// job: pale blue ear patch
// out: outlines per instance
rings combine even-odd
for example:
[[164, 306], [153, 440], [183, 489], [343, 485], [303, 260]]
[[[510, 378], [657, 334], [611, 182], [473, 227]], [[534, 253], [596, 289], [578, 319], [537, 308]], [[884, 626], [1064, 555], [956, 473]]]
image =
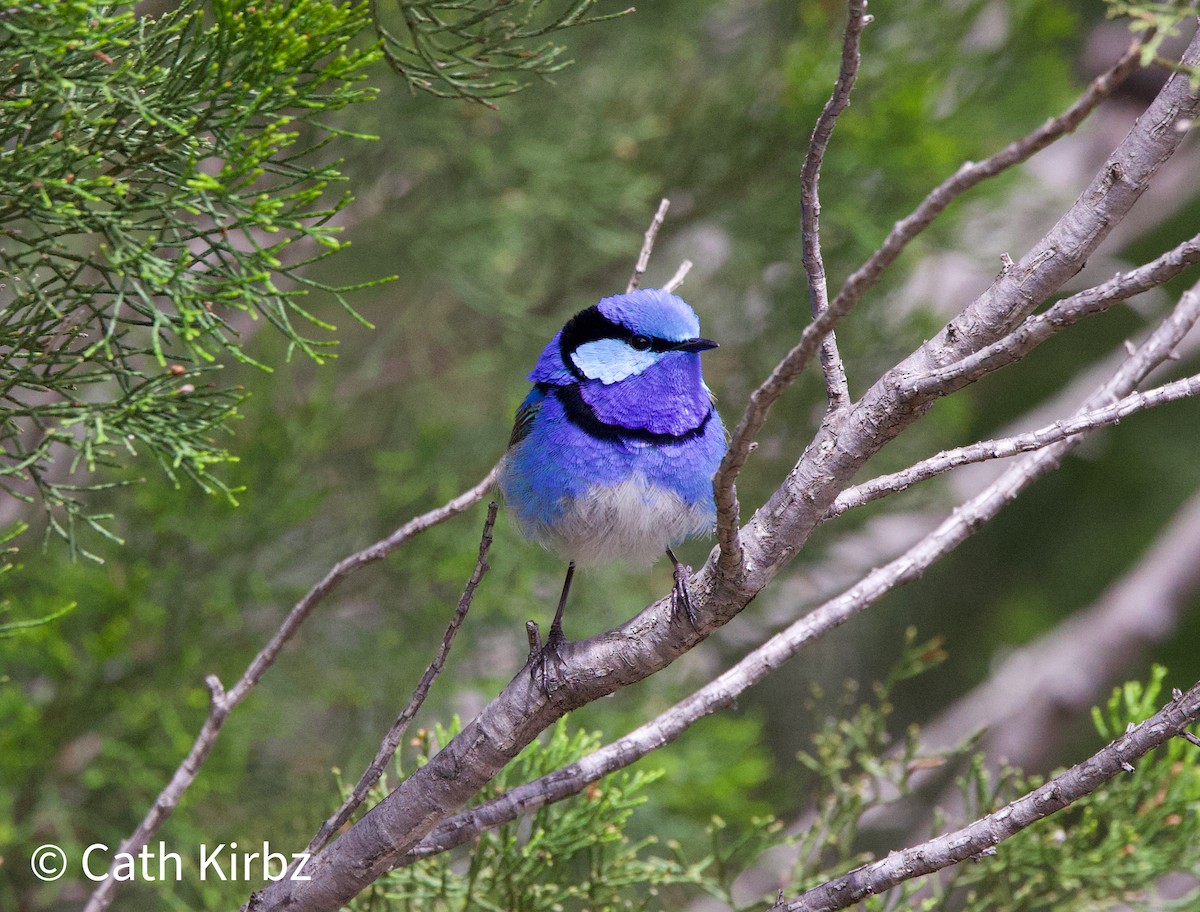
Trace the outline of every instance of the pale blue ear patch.
[[640, 351], [633, 348], [625, 341], [613, 338], [605, 338], [581, 344], [569, 356], [577, 369], [588, 379], [598, 380], [607, 385], [621, 381], [644, 371], [662, 357], [662, 353], [651, 350]]

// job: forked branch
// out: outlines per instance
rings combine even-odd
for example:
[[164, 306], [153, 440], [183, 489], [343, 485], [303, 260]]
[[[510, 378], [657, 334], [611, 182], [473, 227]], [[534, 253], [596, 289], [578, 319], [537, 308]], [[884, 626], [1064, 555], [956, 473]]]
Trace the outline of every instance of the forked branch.
[[432, 685], [443, 669], [454, 640], [465, 619], [473, 600], [475, 592], [488, 569], [487, 556], [493, 541], [493, 528], [497, 517], [498, 503], [494, 501], [489, 505], [482, 533], [476, 562], [472, 573], [457, 604], [454, 615], [446, 630], [436, 655], [422, 676], [410, 699], [385, 736], [375, 757], [350, 794], [336, 812], [326, 820], [307, 848], [307, 854], [315, 853], [327, 843], [332, 835], [348, 821], [353, 813], [363, 802], [394, 756], [411, 722], [421, 708]]
[[1034, 451], [1075, 435], [1115, 424], [1135, 413], [1200, 393], [1200, 375], [1194, 375], [1142, 392], [1135, 392], [1111, 404], [1047, 425], [1036, 430], [1008, 437], [982, 441], [969, 445], [944, 451], [897, 472], [884, 475], [848, 489], [838, 496], [825, 515], [830, 518], [892, 494], [906, 490], [915, 484], [938, 476], [959, 467]]
[[[805, 647], [867, 609], [886, 594], [916, 578], [980, 529], [1034, 482], [1057, 467], [1065, 456], [1086, 438], [1086, 432], [1058, 442], [1021, 460], [976, 496], [957, 507], [940, 526], [900, 556], [873, 571], [841, 595], [825, 603], [768, 640], [727, 671], [651, 721], [622, 738], [565, 767], [460, 814], [438, 825], [400, 861], [405, 863], [461, 845], [478, 834], [580, 792], [589, 784], [632, 763], [675, 740], [698, 720], [733, 704], [743, 692], [761, 681]], [[1124, 397], [1169, 355], [1200, 317], [1200, 282], [1181, 298], [1176, 308], [1124, 362], [1112, 378], [1095, 391], [1080, 410], [1081, 415]]]
[[717, 508], [718, 572], [727, 577], [736, 577], [743, 565], [742, 543], [739, 538], [740, 513], [735, 484], [757, 436], [775, 402], [803, 372], [820, 347], [824, 338], [899, 256], [903, 249], [947, 208], [951, 202], [980, 183], [1025, 160], [1075, 128], [1138, 67], [1140, 42], [1134, 44], [1113, 67], [1091, 82], [1079, 99], [1065, 112], [981, 163], [967, 163], [930, 193], [912, 213], [895, 225], [882, 246], [848, 279], [832, 302], [803, 330], [799, 340], [751, 396], [740, 419], [732, 433], [727, 453], [713, 481]]
[[114, 854], [107, 876], [91, 894], [83, 912], [101, 912], [109, 906], [121, 881], [116, 875], [115, 867], [120, 864], [120, 852], [136, 855], [171, 814], [207, 759], [226, 720], [233, 709], [242, 702], [275, 661], [282, 649], [312, 612], [340, 583], [357, 571], [387, 556], [416, 535], [467, 510], [482, 499], [494, 484], [496, 470], [492, 469], [477, 485], [440, 507], [410, 520], [387, 537], [339, 562], [295, 604], [275, 633], [250, 664], [232, 689], [225, 693], [214, 675], [206, 679], [212, 695], [212, 708], [191, 749], [136, 829], [120, 846], [119, 852]]

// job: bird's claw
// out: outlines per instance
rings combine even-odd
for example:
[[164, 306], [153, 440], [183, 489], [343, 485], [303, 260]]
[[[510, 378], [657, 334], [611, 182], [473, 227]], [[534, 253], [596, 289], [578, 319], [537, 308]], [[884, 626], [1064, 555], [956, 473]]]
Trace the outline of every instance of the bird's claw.
[[674, 568], [672, 593], [673, 599], [673, 611], [677, 616], [680, 612], [685, 616], [689, 624], [696, 633], [700, 632], [696, 613], [691, 599], [688, 581], [692, 571], [690, 567], [677, 563]]
[[[552, 626], [544, 645], [541, 641], [537, 624], [531, 621], [526, 624], [530, 645], [530, 652], [528, 660], [531, 680], [537, 684], [547, 698], [552, 698], [552, 691], [561, 686], [561, 672], [567, 665], [561, 654], [560, 649], [567, 641], [561, 627]], [[551, 670], [550, 665], [558, 666]]]

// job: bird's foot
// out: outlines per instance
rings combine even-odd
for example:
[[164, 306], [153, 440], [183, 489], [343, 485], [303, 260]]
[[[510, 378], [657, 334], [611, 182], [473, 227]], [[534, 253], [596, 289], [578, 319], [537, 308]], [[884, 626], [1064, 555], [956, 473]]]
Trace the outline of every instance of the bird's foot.
[[552, 625], [545, 643], [542, 643], [537, 622], [527, 621], [526, 627], [530, 650], [527, 662], [531, 678], [548, 698], [552, 698], [552, 692], [562, 686], [562, 673], [567, 665], [560, 651], [561, 647], [568, 642], [560, 626]]
[[683, 614], [694, 631], [700, 632], [696, 613], [691, 598], [688, 581], [692, 572], [691, 568], [681, 563], [674, 564], [672, 593], [673, 601], [672, 609], [676, 616]]

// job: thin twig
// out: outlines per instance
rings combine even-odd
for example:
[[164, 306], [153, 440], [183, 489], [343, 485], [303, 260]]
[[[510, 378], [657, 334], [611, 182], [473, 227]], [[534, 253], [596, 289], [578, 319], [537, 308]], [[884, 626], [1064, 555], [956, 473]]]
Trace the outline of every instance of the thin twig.
[[671, 279], [663, 286], [665, 291], [673, 292], [681, 286], [686, 276], [693, 266], [692, 260], [684, 259]]
[[[733, 704], [742, 693], [760, 681], [806, 646], [867, 609], [892, 590], [913, 580], [985, 525], [1036, 480], [1053, 470], [1087, 435], [1082, 433], [1024, 458], [981, 492], [956, 508], [940, 526], [897, 558], [871, 572], [840, 596], [831, 599], [765, 642], [725, 672], [649, 722], [578, 761], [442, 822], [425, 836], [402, 860], [403, 865], [465, 843], [480, 833], [578, 793], [590, 783], [627, 766], [671, 742], [700, 719]], [[1200, 317], [1200, 282], [1181, 298], [1176, 308], [1126, 360], [1114, 376], [1094, 392], [1080, 410], [1081, 414], [1129, 393], [1156, 366], [1169, 358], [1175, 346]]]
[[1005, 458], [1043, 448], [1071, 436], [1114, 424], [1137, 412], [1194, 395], [1200, 391], [1200, 374], [1177, 380], [1144, 392], [1135, 392], [1113, 403], [1076, 416], [1070, 419], [1062, 419], [1030, 432], [976, 443], [944, 451], [897, 472], [878, 477], [848, 489], [838, 496], [826, 513], [826, 518], [831, 518], [889, 495], [903, 491], [915, 484], [938, 476], [955, 468], [994, 459]]
[[1140, 65], [1141, 48], [1151, 33], [1147, 33], [1138, 37], [1114, 66], [1093, 80], [1082, 94], [1065, 112], [981, 162], [967, 162], [926, 196], [913, 212], [895, 224], [881, 246], [846, 280], [831, 306], [836, 310], [847, 310], [866, 293], [913, 239], [928, 227], [955, 199], [982, 182], [1024, 161], [1078, 127], [1102, 101], [1111, 95]]
[[453, 617], [446, 630], [437, 653], [420, 680], [408, 703], [392, 725], [382, 742], [379, 751], [341, 807], [324, 823], [307, 848], [307, 853], [313, 854], [320, 850], [363, 802], [395, 754], [409, 725], [420, 709], [433, 683], [443, 668], [454, 640], [470, 608], [476, 589], [489, 568], [486, 558], [493, 540], [493, 530], [499, 504], [493, 500], [489, 506], [482, 533], [476, 564], [459, 600]]
[[[803, 250], [803, 263], [809, 287], [812, 317], [816, 317], [828, 307], [828, 294], [825, 269], [820, 246], [820, 171], [825, 153], [838, 118], [848, 105], [860, 64], [860, 38], [863, 30], [874, 18], [866, 14], [867, 0], [849, 0], [847, 22], [844, 34], [840, 72], [831, 95], [818, 118], [814, 127], [801, 177], [801, 211]], [[849, 404], [849, 393], [845, 369], [838, 350], [834, 334], [831, 330], [821, 342], [821, 360], [829, 407], [833, 411]]]
[[644, 235], [643, 242], [638, 259], [627, 286], [626, 293], [630, 293], [638, 288], [642, 277], [647, 269], [650, 256], [653, 249], [658, 231], [663, 223], [670, 204], [669, 199], [663, 198], [651, 223]]
[[915, 236], [927, 228], [953, 200], [982, 182], [1021, 162], [1075, 128], [1138, 67], [1140, 40], [1108, 71], [1095, 79], [1068, 110], [981, 163], [968, 163], [931, 192], [912, 214], [897, 223], [882, 246], [846, 282], [829, 306], [804, 328], [798, 341], [750, 397], [742, 416], [731, 435], [728, 450], [714, 478], [714, 493], [717, 509], [718, 573], [733, 579], [743, 571], [743, 552], [739, 537], [740, 511], [735, 482], [774, 403], [802, 373], [818, 349], [820, 341], [856, 303]]
[[778, 903], [772, 908], [778, 912], [836, 912], [904, 882], [993, 851], [996, 845], [1036, 822], [1084, 798], [1105, 783], [1133, 769], [1132, 763], [1177, 736], [1195, 742], [1187, 729], [1200, 715], [1200, 682], [1184, 694], [1179, 694], [1161, 710], [1098, 752], [1034, 790], [962, 828], [889, 855], [883, 859], [826, 882], [789, 901]]
[[951, 364], [931, 370], [906, 382], [903, 393], [910, 396], [946, 395], [1022, 358], [1047, 339], [1084, 318], [1104, 312], [1116, 304], [1163, 284], [1200, 260], [1200, 235], [1196, 235], [1150, 262], [1127, 273], [1117, 275], [1103, 283], [1060, 300], [1046, 310], [1028, 317], [1009, 335]]
[[295, 604], [271, 639], [255, 657], [233, 688], [226, 693], [220, 690], [220, 683], [213, 675], [205, 680], [213, 694], [210, 712], [190, 751], [138, 826], [114, 854], [107, 876], [92, 893], [84, 908], [84, 912], [101, 912], [109, 906], [121, 881], [114, 872], [122, 853], [137, 854], [171, 814], [210, 753], [222, 726], [232, 710], [243, 700], [275, 661], [282, 649], [317, 605], [337, 586], [356, 571], [387, 556], [414, 536], [463, 512], [481, 500], [494, 484], [497, 470], [493, 468], [477, 485], [438, 508], [410, 520], [387, 537], [339, 562]]

